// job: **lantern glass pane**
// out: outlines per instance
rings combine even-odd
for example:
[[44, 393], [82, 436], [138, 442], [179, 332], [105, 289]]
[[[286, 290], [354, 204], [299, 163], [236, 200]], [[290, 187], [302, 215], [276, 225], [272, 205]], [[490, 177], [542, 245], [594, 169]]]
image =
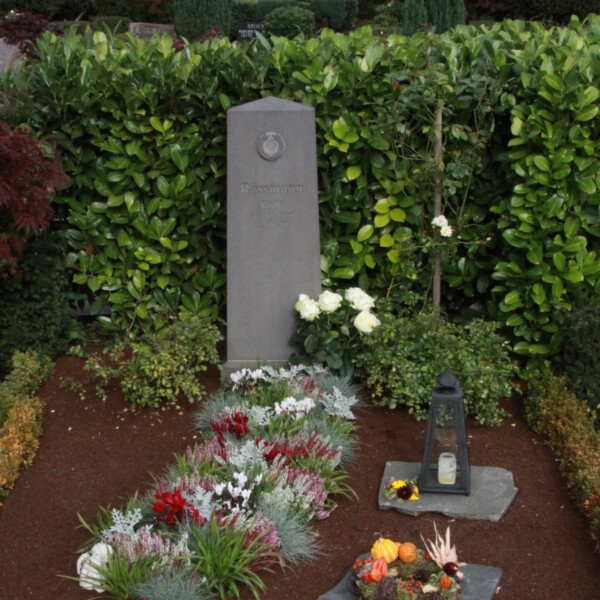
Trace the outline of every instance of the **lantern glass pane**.
[[431, 465], [438, 483], [444, 485], [451, 485], [456, 482], [458, 449], [455, 408], [455, 404], [440, 403], [437, 407], [435, 418], [434, 440], [433, 449], [431, 456]]

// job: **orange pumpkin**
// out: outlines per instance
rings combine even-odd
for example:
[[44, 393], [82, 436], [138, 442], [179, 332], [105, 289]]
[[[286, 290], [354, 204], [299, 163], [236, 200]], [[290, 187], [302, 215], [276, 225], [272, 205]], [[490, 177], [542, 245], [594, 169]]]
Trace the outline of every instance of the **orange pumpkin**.
[[410, 563], [416, 559], [417, 555], [417, 548], [412, 542], [406, 542], [398, 546], [398, 556], [403, 562]]
[[391, 563], [398, 558], [398, 547], [396, 543], [391, 540], [380, 537], [373, 545], [371, 549], [371, 553], [374, 559], [378, 559], [383, 558], [387, 564]]
[[378, 582], [387, 574], [388, 568], [386, 561], [382, 558], [375, 560], [372, 566], [371, 571], [363, 574], [363, 580], [368, 583], [373, 582]]

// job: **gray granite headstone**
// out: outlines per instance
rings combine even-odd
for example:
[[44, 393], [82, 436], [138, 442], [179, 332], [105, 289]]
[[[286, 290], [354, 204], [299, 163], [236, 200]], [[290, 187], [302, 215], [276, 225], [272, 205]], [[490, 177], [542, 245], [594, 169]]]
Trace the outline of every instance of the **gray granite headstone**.
[[390, 478], [404, 480], [418, 478], [420, 471], [420, 463], [406, 462], [387, 462], [384, 471], [380, 486], [378, 500], [380, 510], [394, 509], [403, 514], [415, 516], [428, 512], [438, 512], [452, 518], [459, 518], [497, 522], [507, 511], [518, 491], [514, 484], [514, 479], [511, 472], [498, 467], [483, 467], [471, 466], [471, 495], [439, 493], [421, 493], [418, 500], [401, 502], [394, 499], [388, 499], [385, 495], [385, 488]]
[[128, 31], [136, 37], [150, 40], [155, 33], [159, 35], [168, 34], [166, 35], [175, 36], [175, 30], [174, 26], [167, 24], [163, 24], [140, 22], [133, 22], [128, 24]]
[[4, 72], [10, 67], [17, 67], [23, 56], [16, 45], [6, 43], [4, 39], [0, 38], [0, 72]]
[[315, 298], [321, 293], [320, 252], [315, 116], [313, 107], [274, 97], [268, 97], [230, 109], [227, 118], [227, 358], [222, 371], [223, 379], [238, 369], [254, 367], [258, 364], [286, 364], [292, 351], [289, 340], [296, 327], [295, 304], [301, 292]]
[[[500, 581], [502, 569], [495, 567], [491, 567], [474, 564], [469, 564], [460, 568], [464, 575], [459, 596], [459, 600], [492, 600], [497, 590]], [[333, 589], [318, 597], [318, 600], [357, 600], [358, 596], [351, 591], [349, 584], [351, 570], [344, 577]], [[370, 555], [366, 554], [362, 558]]]

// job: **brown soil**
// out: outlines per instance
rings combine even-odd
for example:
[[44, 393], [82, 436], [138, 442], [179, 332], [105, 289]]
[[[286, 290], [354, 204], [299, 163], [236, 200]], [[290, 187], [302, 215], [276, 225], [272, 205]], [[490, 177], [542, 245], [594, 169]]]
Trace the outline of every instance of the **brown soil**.
[[[406, 413], [368, 406], [359, 413], [360, 453], [349, 471], [349, 483], [358, 495], [358, 501], [341, 498], [331, 517], [314, 525], [320, 537], [323, 555], [314, 563], [266, 574], [266, 600], [313, 600], [337, 584], [357, 556], [367, 551], [378, 534], [419, 544], [419, 532], [431, 538], [434, 520], [443, 531], [449, 522], [461, 560], [503, 568], [499, 600], [596, 600], [600, 594], [600, 560], [584, 518], [576, 512], [551, 451], [528, 429], [522, 417], [519, 398], [504, 402], [512, 415], [498, 428], [482, 428], [468, 422], [471, 461], [474, 465], [503, 467], [512, 471], [519, 491], [510, 509], [498, 524], [484, 521], [453, 521], [436, 513], [416, 518], [377, 509], [377, 493], [386, 460], [420, 461], [426, 425], [412, 422]], [[191, 418], [197, 406], [188, 405], [165, 411], [131, 411], [115, 389], [107, 401], [98, 400], [89, 387], [84, 401], [60, 382], [85, 379], [80, 358], [60, 357], [51, 378], [40, 388], [39, 395], [45, 402], [43, 433], [33, 466], [23, 472], [0, 511], [0, 600], [85, 600], [94, 595], [80, 588], [76, 582], [60, 576], [74, 576], [78, 549], [88, 540], [88, 533], [78, 526], [77, 512], [88, 521], [94, 521], [99, 506], [117, 506], [139, 488], [142, 492], [172, 459], [195, 441]], [[212, 391], [218, 386], [218, 375], [213, 371], [205, 380]], [[250, 600], [250, 594], [244, 593], [242, 600]]]

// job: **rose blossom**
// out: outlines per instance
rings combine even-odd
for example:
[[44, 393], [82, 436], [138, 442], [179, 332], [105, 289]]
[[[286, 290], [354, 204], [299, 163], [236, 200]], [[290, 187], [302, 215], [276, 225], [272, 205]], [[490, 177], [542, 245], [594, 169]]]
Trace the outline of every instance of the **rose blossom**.
[[301, 318], [308, 321], [313, 321], [321, 312], [319, 307], [316, 301], [312, 300], [308, 295], [304, 294], [300, 294], [297, 303], [295, 304], [295, 308], [300, 314]]
[[347, 289], [345, 294], [345, 298], [351, 303], [352, 307], [360, 311], [367, 311], [373, 307], [375, 303], [374, 299], [367, 294], [361, 289], [356, 287]]
[[299, 311], [301, 318], [307, 321], [313, 321], [321, 312], [318, 305], [314, 300], [308, 299], [302, 305]]
[[452, 228], [448, 225], [446, 225], [441, 227], [440, 234], [443, 237], [451, 237], [452, 235]]
[[372, 332], [374, 328], [380, 325], [380, 322], [378, 318], [367, 310], [362, 310], [356, 317], [354, 321], [354, 326], [357, 328], [359, 332], [368, 334]]
[[318, 305], [321, 311], [327, 313], [331, 313], [339, 308], [343, 299], [341, 295], [330, 291], [324, 291], [319, 297], [318, 301]]
[[445, 216], [441, 215], [439, 215], [432, 220], [432, 225], [439, 227], [439, 228], [443, 228], [448, 226], [448, 222]]

